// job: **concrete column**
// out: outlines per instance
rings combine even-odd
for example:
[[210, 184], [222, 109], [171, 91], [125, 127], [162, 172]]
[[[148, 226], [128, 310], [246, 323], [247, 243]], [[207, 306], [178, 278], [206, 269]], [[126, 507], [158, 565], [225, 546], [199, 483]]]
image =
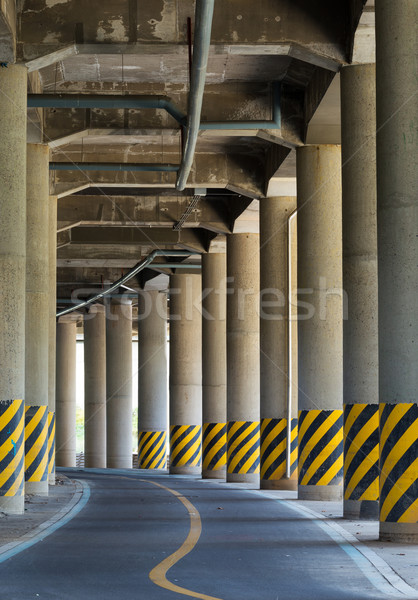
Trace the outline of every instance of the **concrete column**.
[[84, 388], [85, 394], [84, 398], [85, 416], [84, 428], [85, 440], [85, 467], [98, 468], [106, 468], [106, 330], [105, 307], [101, 305], [92, 305], [84, 317]]
[[209, 253], [202, 256], [202, 414], [203, 420], [202, 455], [202, 478], [226, 478], [226, 473], [227, 428], [226, 423], [226, 254], [214, 253]]
[[231, 234], [227, 238], [227, 265], [228, 283], [227, 308], [227, 481], [249, 483], [259, 486], [260, 460], [260, 360], [259, 327], [259, 235], [250, 233]]
[[49, 309], [48, 332], [49, 337], [48, 344], [48, 451], [48, 463], [49, 485], [55, 485], [55, 409], [56, 401], [55, 397], [56, 391], [56, 267], [57, 245], [57, 196], [50, 196], [49, 205], [49, 232], [48, 236], [49, 250]]
[[342, 338], [342, 236], [341, 191], [341, 155], [340, 146], [334, 145], [304, 146], [297, 151], [298, 239], [298, 347], [299, 417], [298, 433], [299, 447], [298, 470], [298, 490], [300, 499], [319, 500], [342, 500], [343, 466]]
[[49, 146], [41, 144], [27, 144], [27, 192], [26, 279], [25, 366], [25, 492], [48, 496], [48, 373], [49, 353], [48, 349], [49, 299], [49, 239], [48, 235], [49, 225]]
[[106, 323], [106, 382], [107, 408], [106, 412], [107, 428], [107, 468], [132, 468], [132, 304], [130, 300], [121, 299], [119, 300], [112, 300], [108, 308]]
[[379, 477], [378, 463], [379, 457], [378, 354], [377, 252], [376, 211], [376, 173], [375, 64], [342, 67], [341, 76], [342, 128], [343, 285], [347, 299], [347, 314], [343, 326], [343, 345], [344, 453], [344, 517], [378, 519]]
[[25, 265], [26, 247], [24, 241], [26, 237], [26, 105], [27, 71], [24, 66], [9, 65], [7, 69], [0, 69], [0, 88], [8, 92], [0, 94], [0, 130], [1, 134], [0, 155], [0, 306], [1, 315], [0, 322], [0, 446], [8, 450], [2, 461], [0, 472], [0, 511], [7, 513], [24, 513], [24, 406], [25, 372]]
[[377, 163], [378, 280], [379, 292], [379, 390], [380, 412], [380, 538], [396, 542], [418, 542], [418, 463], [417, 458], [418, 436], [418, 321], [417, 317], [418, 259], [417, 145], [418, 109], [416, 60], [418, 53], [418, 6], [416, 0], [379, 0], [376, 4]]
[[145, 469], [165, 469], [167, 460], [168, 397], [167, 332], [167, 298], [166, 294], [155, 291], [143, 292], [138, 296], [138, 467]]
[[260, 391], [261, 443], [260, 485], [264, 489], [297, 489], [297, 415], [290, 414], [291, 436], [291, 454], [290, 477], [287, 476], [287, 451], [289, 400], [289, 242], [288, 220], [296, 208], [296, 197], [279, 197], [263, 199], [260, 203]]
[[202, 326], [200, 301], [201, 291], [201, 275], [177, 274], [170, 277], [170, 367], [169, 385], [170, 397], [170, 474], [201, 474], [201, 437], [202, 415], [202, 356], [201, 352], [202, 336]]
[[70, 317], [61, 317], [57, 324], [56, 355], [56, 466], [69, 467], [76, 467], [76, 321]]

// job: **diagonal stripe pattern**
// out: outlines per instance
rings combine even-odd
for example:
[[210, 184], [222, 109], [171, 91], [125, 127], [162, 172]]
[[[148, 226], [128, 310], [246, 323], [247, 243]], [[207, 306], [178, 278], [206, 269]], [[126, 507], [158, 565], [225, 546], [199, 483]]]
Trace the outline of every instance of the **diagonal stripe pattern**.
[[379, 407], [380, 415], [380, 522], [414, 523], [418, 522], [418, 404], [414, 403], [386, 404], [382, 403]]
[[175, 425], [170, 427], [170, 466], [176, 467], [185, 466], [200, 466], [201, 462], [201, 427], [192, 425]]
[[260, 422], [244, 421], [229, 421], [227, 425], [227, 473], [234, 473], [245, 474], [254, 473], [259, 473], [260, 469]]
[[379, 409], [377, 404], [346, 404], [344, 408], [344, 500], [364, 501], [362, 500], [377, 501], [379, 497]]
[[[285, 477], [286, 473], [287, 422], [287, 419], [278, 419], [266, 418], [261, 420], [261, 479], [268, 480], [277, 480]], [[291, 419], [291, 440], [290, 459], [291, 465], [290, 472], [291, 476], [295, 471], [297, 467], [298, 439], [298, 419]]]
[[24, 492], [24, 404], [23, 400], [10, 400], [0, 402], [0, 497], [7, 497], [22, 496]]
[[143, 469], [165, 469], [166, 465], [166, 448], [167, 436], [166, 431], [142, 431], [139, 433], [138, 454], [138, 468]]
[[55, 412], [49, 412], [48, 415], [48, 473], [51, 474], [55, 471]]
[[205, 423], [203, 426], [203, 440], [202, 444], [203, 460], [203, 469], [216, 471], [225, 467], [227, 460], [226, 454], [227, 448], [227, 428], [226, 423]]
[[343, 410], [300, 410], [299, 415], [299, 472], [298, 479], [299, 485], [337, 485], [342, 484], [343, 470]]
[[48, 470], [48, 406], [27, 406], [25, 409], [25, 482], [42, 482], [47, 480]]

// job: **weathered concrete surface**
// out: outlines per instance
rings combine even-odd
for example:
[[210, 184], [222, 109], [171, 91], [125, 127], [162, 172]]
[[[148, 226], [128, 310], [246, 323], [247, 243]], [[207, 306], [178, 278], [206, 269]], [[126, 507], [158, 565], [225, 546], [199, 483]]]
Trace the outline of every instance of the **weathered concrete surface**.
[[76, 466], [76, 321], [70, 317], [61, 317], [58, 321], [57, 326], [56, 355], [56, 466]]
[[[240, 233], [227, 236], [227, 275], [229, 279], [227, 298], [227, 423], [246, 422], [259, 425], [260, 417], [260, 358], [259, 287], [260, 283], [259, 246], [259, 234]], [[228, 447], [227, 481], [259, 484], [259, 469], [243, 473], [231, 472], [229, 455], [231, 451]], [[259, 440], [255, 434], [250, 449], [259, 459]]]
[[[357, 65], [343, 68], [341, 72], [342, 122], [343, 261], [343, 286], [346, 294], [347, 314], [343, 324], [343, 395], [344, 405], [379, 403], [378, 384], [378, 316], [376, 178], [375, 65]], [[344, 499], [344, 516], [354, 518], [360, 518], [362, 504], [361, 500]], [[377, 519], [379, 499], [375, 498], [374, 507], [368, 498], [369, 510], [374, 510]], [[373, 458], [378, 458], [378, 451]]]
[[145, 291], [138, 295], [138, 432], [168, 432], [168, 359], [167, 332], [167, 294], [156, 291]]
[[107, 468], [132, 468], [132, 302], [128, 299], [123, 298], [119, 300], [112, 300], [107, 307], [106, 320], [106, 416], [107, 438]]
[[16, 56], [16, 0], [2, 0], [0, 7], [0, 61], [6, 63], [14, 63]]
[[[319, 146], [306, 146], [297, 150], [298, 192], [298, 361], [299, 410], [315, 410], [342, 411], [342, 360], [342, 313], [342, 228], [341, 205], [341, 149], [336, 145]], [[299, 497], [303, 499], [332, 500], [342, 498], [342, 472], [337, 483], [322, 485], [298, 485]]]
[[[198, 427], [202, 427], [202, 329], [201, 304], [201, 275], [193, 275], [175, 274], [170, 277], [170, 356], [169, 380], [170, 406], [170, 427], [181, 425]], [[193, 464], [174, 466], [171, 458], [170, 473], [177, 474], [199, 474], [201, 470], [200, 461]]]
[[[417, 229], [418, 225], [417, 150], [418, 101], [416, 72], [418, 7], [414, 0], [407, 0], [394, 4], [386, 0], [380, 0], [376, 5], [376, 85], [377, 107], [377, 189], [379, 317], [379, 403], [392, 405], [417, 403], [418, 375], [418, 323], [417, 314], [418, 260]], [[407, 469], [409, 452], [411, 440], [405, 440], [401, 454], [395, 456], [396, 466], [380, 464], [386, 478], [389, 469], [391, 480], [404, 494], [408, 504], [417, 502], [418, 489], [416, 483], [418, 473], [416, 460]], [[382, 494], [380, 536], [386, 540], [418, 542], [417, 514], [412, 511], [399, 519], [405, 522], [385, 521], [387, 513]], [[416, 444], [416, 427], [412, 438]]]
[[[56, 265], [57, 259], [56, 239], [57, 219], [57, 198], [54, 196], [49, 196], [49, 230], [48, 234], [49, 254], [49, 273], [48, 277], [49, 303], [48, 336], [48, 410], [55, 415], [56, 405], [56, 311], [57, 305], [56, 301], [57, 293], [57, 269]], [[50, 485], [55, 485], [55, 462], [50, 471], [49, 478]]]
[[85, 448], [84, 452], [85, 458], [85, 467], [93, 467], [102, 468], [106, 467], [106, 333], [105, 308], [100, 305], [92, 305], [89, 310], [84, 316], [84, 380], [85, 392], [84, 401], [85, 405], [84, 422]]
[[[202, 256], [202, 418], [203, 424], [217, 423], [226, 424], [227, 420], [226, 409], [226, 380], [227, 376], [226, 349], [226, 255], [221, 253], [209, 253]], [[202, 478], [225, 477], [226, 473], [226, 464], [217, 469], [202, 468]]]
[[[21, 66], [12, 66], [0, 70], [0, 87], [7, 90], [7, 94], [0, 94], [0, 130], [1, 134], [0, 159], [2, 166], [0, 174], [0, 304], [1, 309], [0, 330], [1, 343], [0, 348], [0, 402], [19, 399], [24, 401], [25, 393], [25, 292], [26, 228], [26, 68]], [[23, 513], [23, 494], [10, 497], [0, 496], [0, 510]]]
[[[260, 400], [260, 419], [288, 419], [289, 369], [289, 217], [296, 209], [296, 197], [278, 197], [263, 199], [260, 204]], [[283, 478], [261, 479], [261, 487], [265, 489], [271, 488], [290, 487], [296, 488], [297, 482], [294, 476], [292, 483], [284, 476]], [[263, 472], [263, 463], [260, 468]]]
[[[49, 150], [48, 145], [38, 144], [27, 144], [27, 186], [26, 273], [25, 348], [25, 405], [37, 407], [48, 406], [48, 398], [49, 334], [48, 330], [49, 322], [49, 238], [48, 234], [49, 226], [49, 174], [48, 170]], [[26, 492], [44, 495], [48, 495], [48, 478], [46, 465], [46, 476], [43, 481], [26, 481], [25, 486]]]
[[[122, 7], [116, 0], [92, 0], [90, 11], [79, 14], [75, 0], [66, 3], [56, 2], [45, 5], [44, 0], [32, 0], [30, 11], [26, 10], [20, 15], [21, 29], [19, 44], [20, 56], [27, 60], [37, 58], [76, 42], [89, 44], [106, 43], [116, 43], [124, 47], [135, 42], [178, 45], [187, 43], [186, 19], [194, 15], [193, 3], [189, 0], [178, 3], [168, 0], [138, 5], [130, 3]], [[358, 1], [352, 8], [351, 22], [347, 19], [350, 3], [345, 1], [345, 10], [331, 0], [327, 0], [314, 7], [308, 0], [303, 0], [296, 4], [290, 0], [263, 0], [256, 6], [249, 0], [242, 0], [239, 4], [215, 6], [211, 43], [218, 45], [224, 44], [237, 46], [263, 44], [267, 39], [272, 44], [294, 45], [293, 55], [313, 60], [317, 54], [337, 63], [346, 59], [349, 51], [353, 25], [361, 14], [362, 6]]]

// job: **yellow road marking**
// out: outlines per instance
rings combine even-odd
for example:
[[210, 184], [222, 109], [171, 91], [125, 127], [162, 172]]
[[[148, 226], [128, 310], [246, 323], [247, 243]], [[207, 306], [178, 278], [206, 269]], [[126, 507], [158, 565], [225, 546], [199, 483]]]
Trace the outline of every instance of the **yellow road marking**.
[[189, 590], [171, 583], [166, 577], [168, 570], [194, 549], [200, 537], [202, 528], [200, 514], [194, 505], [184, 496], [178, 492], [154, 481], [146, 480], [139, 480], [147, 483], [151, 483], [173, 494], [185, 507], [188, 512], [190, 519], [190, 529], [186, 539], [179, 549], [166, 558], [151, 570], [149, 577], [153, 583], [163, 588], [183, 595], [202, 600], [221, 600], [221, 599]]

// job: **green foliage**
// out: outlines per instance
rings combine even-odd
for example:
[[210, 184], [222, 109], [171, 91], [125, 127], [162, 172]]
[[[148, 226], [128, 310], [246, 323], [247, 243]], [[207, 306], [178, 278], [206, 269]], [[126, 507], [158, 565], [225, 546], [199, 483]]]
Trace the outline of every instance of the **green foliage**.
[[[76, 453], [84, 452], [84, 411], [81, 407], [77, 407], [76, 412]], [[139, 409], [135, 408], [132, 413], [132, 449], [135, 454], [138, 450], [138, 410]]]
[[84, 411], [81, 407], [77, 407], [76, 412], [76, 453], [84, 452]]
[[132, 415], [132, 445], [133, 453], [137, 453], [138, 451], [138, 409], [137, 407], [133, 410]]

